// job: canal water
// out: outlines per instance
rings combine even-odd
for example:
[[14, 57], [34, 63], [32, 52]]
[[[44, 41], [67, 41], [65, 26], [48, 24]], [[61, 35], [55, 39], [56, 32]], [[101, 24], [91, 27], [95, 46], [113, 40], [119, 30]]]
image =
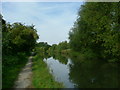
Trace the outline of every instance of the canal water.
[[109, 63], [102, 60], [85, 60], [85, 61], [75, 58], [68, 58], [61, 56], [57, 57], [53, 56], [55, 57], [46, 58], [45, 57], [43, 61], [47, 64], [47, 65], [51, 74], [52, 74], [56, 81], [63, 83], [66, 88], [116, 88], [120, 87], [119, 78], [120, 72], [118, 70], [118, 64], [113, 63]]

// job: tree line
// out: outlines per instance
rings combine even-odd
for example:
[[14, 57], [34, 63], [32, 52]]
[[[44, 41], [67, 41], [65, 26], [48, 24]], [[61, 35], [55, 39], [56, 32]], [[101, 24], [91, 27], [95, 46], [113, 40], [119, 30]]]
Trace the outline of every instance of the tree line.
[[111, 62], [119, 62], [120, 54], [120, 3], [116, 2], [86, 2], [79, 8], [78, 13], [78, 15], [76, 21], [75, 21], [73, 26], [69, 32], [69, 40], [68, 44], [67, 41], [60, 42], [59, 44], [54, 44], [49, 48], [47, 52], [50, 53], [69, 53], [78, 56], [86, 57], [88, 59], [98, 59], [107, 60]]
[[[73, 54], [74, 52], [77, 53], [77, 56], [81, 56], [87, 57], [93, 59], [99, 59], [108, 60], [111, 62], [120, 62], [119, 57], [120, 59], [120, 3], [118, 2], [85, 2], [81, 7], [78, 12], [78, 16], [74, 24], [69, 33], [69, 42], [65, 41], [61, 42], [58, 44], [49, 45], [45, 42], [42, 42], [38, 43], [35, 41], [39, 38], [37, 32], [37, 31], [34, 27], [34, 25], [27, 25], [20, 23], [15, 23], [11, 24], [6, 22], [3, 18], [1, 14], [0, 17], [2, 21], [2, 65], [3, 73], [2, 71], [3, 79], [3, 87], [11, 87], [13, 83], [12, 83], [16, 78], [20, 69], [25, 63], [27, 60], [27, 56], [31, 54], [28, 53], [33, 50], [37, 52], [37, 53], [42, 52], [46, 52], [41, 54], [52, 54], [57, 53], [61, 54], [61, 53], [65, 54], [69, 54], [69, 53]], [[9, 75], [15, 75], [10, 77]]]
[[2, 23], [2, 29], [1, 27], [2, 31], [2, 87], [4, 88], [8, 88], [13, 87], [14, 81], [17, 77], [20, 70], [20, 68], [22, 68], [27, 61], [28, 59], [28, 55], [29, 57], [30, 53], [35, 46], [36, 44], [36, 40], [39, 38], [36, 30], [34, 27], [34, 25], [25, 25], [21, 23], [15, 23], [11, 24], [6, 22], [3, 18], [1, 14], [0, 16]]
[[70, 47], [73, 51], [81, 53], [87, 55], [93, 56], [93, 58], [98, 57], [96, 58], [108, 59], [112, 62], [119, 61], [120, 55], [120, 3], [116, 2], [85, 2], [84, 5], [82, 5], [78, 12], [78, 17], [74, 24], [74, 25], [71, 29], [69, 33], [70, 45]]
[[49, 55], [57, 54], [68, 53], [69, 49], [70, 49], [69, 44], [67, 41], [62, 41], [64, 42], [60, 42], [59, 44], [54, 44], [50, 47], [48, 48], [47, 53], [51, 54]]

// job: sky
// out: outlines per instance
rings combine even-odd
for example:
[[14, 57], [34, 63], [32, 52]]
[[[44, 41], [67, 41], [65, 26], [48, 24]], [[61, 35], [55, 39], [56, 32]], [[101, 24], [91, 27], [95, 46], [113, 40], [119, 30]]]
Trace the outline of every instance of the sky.
[[25, 23], [25, 25], [31, 25], [31, 24], [35, 25], [35, 27], [39, 36], [39, 38], [38, 42], [46, 42], [51, 45], [54, 44], [58, 44], [58, 43], [66, 40], [69, 41], [68, 39], [69, 35], [68, 34], [70, 30], [74, 24], [74, 23], [77, 18], [77, 14], [80, 7], [83, 3], [84, 2], [2, 2], [2, 13], [3, 17], [6, 21], [12, 23], [10, 24], [17, 22]]

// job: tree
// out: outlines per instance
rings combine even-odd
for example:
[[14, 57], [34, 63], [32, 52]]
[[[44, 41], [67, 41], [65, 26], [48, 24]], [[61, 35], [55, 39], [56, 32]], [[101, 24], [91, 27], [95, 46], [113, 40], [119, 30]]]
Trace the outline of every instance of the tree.
[[38, 36], [36, 30], [35, 31], [34, 26], [26, 26], [20, 23], [15, 23], [11, 25], [9, 24], [7, 24], [5, 25], [6, 29], [7, 30], [3, 29], [3, 46], [4, 50], [9, 51], [15, 52], [30, 51], [33, 47], [34, 49], [34, 47], [36, 43], [37, 38], [38, 40]]
[[119, 26], [120, 28], [120, 23], [118, 22], [120, 14], [119, 13], [120, 8], [120, 4], [116, 2], [108, 2], [110, 3], [102, 2], [87, 2], [83, 5], [82, 5], [80, 9], [79, 8], [78, 16], [77, 20], [75, 22], [73, 27], [69, 33], [70, 45], [72, 49], [73, 50], [78, 52], [85, 53], [89, 51], [89, 53], [92, 53], [96, 54], [97, 57], [110, 58], [114, 58], [118, 59], [120, 56], [120, 39], [119, 41], [120, 35], [120, 31]]

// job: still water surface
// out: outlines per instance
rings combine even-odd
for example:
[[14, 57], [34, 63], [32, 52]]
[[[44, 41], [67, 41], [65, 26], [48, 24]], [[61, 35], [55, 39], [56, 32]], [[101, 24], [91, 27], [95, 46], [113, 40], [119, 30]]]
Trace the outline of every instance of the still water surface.
[[56, 81], [63, 83], [66, 88], [115, 88], [119, 87], [119, 80], [118, 80], [120, 73], [118, 71], [118, 65], [116, 64], [111, 63], [107, 63], [101, 60], [85, 60], [87, 61], [78, 60], [75, 58], [68, 58], [61, 56], [57, 57], [53, 56], [55, 57], [49, 57], [51, 58], [44, 59], [44, 61], [47, 65], [51, 74], [53, 75]]

